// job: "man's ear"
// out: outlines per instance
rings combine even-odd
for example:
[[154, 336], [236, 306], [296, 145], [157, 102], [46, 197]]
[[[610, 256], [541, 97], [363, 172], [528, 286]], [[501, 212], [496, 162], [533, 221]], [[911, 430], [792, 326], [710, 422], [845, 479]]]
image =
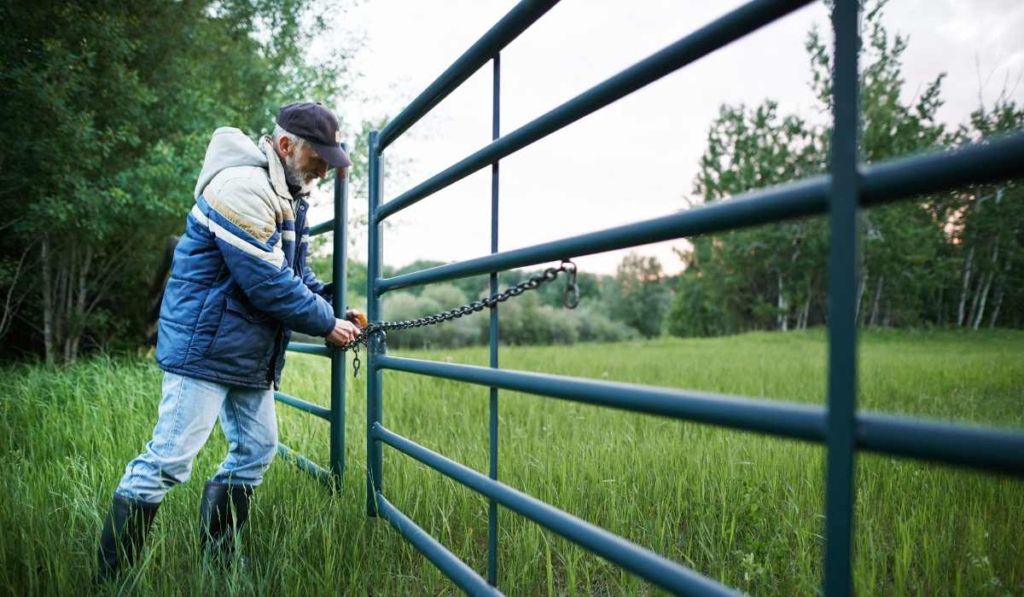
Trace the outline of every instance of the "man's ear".
[[292, 144], [290, 139], [285, 136], [281, 136], [277, 142], [277, 148], [280, 155], [285, 156], [289, 155], [292, 148]]

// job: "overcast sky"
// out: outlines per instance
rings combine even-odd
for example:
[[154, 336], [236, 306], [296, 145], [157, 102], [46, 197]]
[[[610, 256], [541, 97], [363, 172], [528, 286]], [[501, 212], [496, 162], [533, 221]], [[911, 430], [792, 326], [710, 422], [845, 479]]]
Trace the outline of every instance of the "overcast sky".
[[[709, 125], [723, 103], [755, 105], [769, 98], [779, 101], [780, 113], [795, 113], [820, 122], [809, 88], [809, 65], [804, 48], [807, 32], [816, 24], [828, 33], [827, 11], [818, 2], [675, 73], [501, 161], [500, 249], [506, 250], [670, 213], [686, 207]], [[638, 0], [563, 0], [502, 53], [502, 134], [507, 133], [743, 3], [739, 1]], [[1024, 71], [1024, 3], [1020, 0], [892, 0], [886, 11], [888, 29], [911, 36], [904, 66], [909, 96], [944, 71], [942, 119], [960, 124], [979, 103], [979, 92], [991, 102], [1008, 82], [1011, 88]], [[354, 61], [363, 75], [356, 85], [365, 105], [340, 106], [350, 123], [361, 116], [395, 115], [516, 3], [510, 0], [367, 0], [347, 15], [346, 29], [364, 32], [367, 42]], [[399, 267], [416, 259], [459, 260], [489, 253], [490, 172], [488, 168], [399, 213], [384, 240], [385, 263]], [[491, 130], [491, 68], [486, 66], [385, 152], [385, 165], [400, 168], [404, 176], [385, 185], [386, 201], [489, 143]], [[579, 258], [584, 271], [612, 274], [624, 251]], [[679, 271], [681, 263], [671, 250], [679, 241], [639, 247], [638, 252], [658, 256], [668, 273]], [[365, 236], [360, 237], [355, 257], [365, 258]], [[1012, 92], [1018, 102], [1024, 101], [1023, 81]], [[319, 209], [313, 220], [328, 218], [330, 210]]]

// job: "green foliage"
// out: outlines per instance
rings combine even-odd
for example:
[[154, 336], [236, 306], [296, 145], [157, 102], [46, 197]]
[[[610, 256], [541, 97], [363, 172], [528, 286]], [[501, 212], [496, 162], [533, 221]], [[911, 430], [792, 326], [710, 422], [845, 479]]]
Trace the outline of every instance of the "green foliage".
[[[824, 228], [820, 221], [805, 220], [694, 238], [686, 250], [678, 252], [686, 267], [686, 272], [680, 279], [670, 314], [669, 331], [683, 335], [724, 334], [776, 327], [789, 301], [804, 298], [804, 306], [813, 293], [822, 291], [823, 277], [807, 266], [823, 266]], [[777, 103], [769, 101], [753, 109], [742, 106], [723, 106], [709, 132], [708, 145], [693, 189], [705, 203], [723, 200], [757, 189], [816, 174], [823, 169], [823, 141], [818, 131], [796, 116], [779, 117]]]
[[572, 312], [577, 323], [577, 327], [580, 342], [620, 342], [640, 338], [640, 332], [620, 321], [614, 320], [603, 313], [587, 306], [583, 306]]
[[[1024, 182], [1020, 179], [993, 185], [979, 185], [964, 189], [932, 208], [944, 218], [949, 242], [938, 256], [943, 262], [954, 264], [954, 277], [948, 275], [940, 291], [955, 298], [959, 289], [959, 303], [948, 316], [960, 325], [976, 328], [986, 325], [993, 328], [997, 323], [1015, 327], [1024, 327], [1024, 192]], [[1024, 130], [1024, 106], [1018, 106], [1003, 94], [990, 109], [980, 109], [972, 113], [970, 124], [962, 127], [951, 137], [956, 145], [983, 142], [988, 138]], [[947, 298], [938, 302], [942, 306], [954, 302]], [[946, 311], [940, 311], [939, 317], [947, 317]]]
[[652, 338], [660, 335], [663, 321], [670, 304], [669, 288], [664, 284], [662, 266], [656, 257], [644, 257], [632, 251], [620, 262], [614, 281], [605, 288], [612, 318], [625, 324], [638, 331], [646, 338]]
[[100, 345], [108, 336], [134, 336], [148, 307], [145, 295], [168, 235], [180, 232], [207, 141], [215, 126], [234, 125], [254, 135], [268, 130], [277, 107], [285, 101], [312, 97], [333, 103], [346, 93], [346, 56], [338, 51], [312, 65], [306, 61], [306, 48], [325, 28], [325, 18], [343, 12], [333, 1], [265, 0], [189, 0], [182, 2], [77, 2], [13, 0], [0, 6], [6, 34], [0, 38], [0, 99], [8, 119], [0, 132], [0, 210], [10, 215], [0, 242], [5, 261], [30, 247], [35, 275], [20, 279], [34, 300], [24, 302], [13, 344], [35, 352], [45, 337], [48, 358], [73, 359], [81, 337]]
[[[385, 295], [384, 311], [389, 321], [409, 320], [451, 309], [466, 302], [466, 296], [456, 287], [452, 285], [430, 286], [419, 296], [406, 292], [396, 292]], [[479, 327], [472, 318], [464, 317], [447, 323], [388, 333], [388, 345], [396, 348], [405, 347], [421, 347], [430, 346], [461, 347], [481, 342]]]
[[[582, 306], [576, 310], [567, 310], [560, 302], [557, 306], [545, 305], [539, 292], [528, 292], [499, 305], [499, 342], [503, 345], [531, 345], [574, 344], [578, 342], [612, 342], [637, 338], [638, 334], [634, 329], [586, 306]], [[489, 312], [485, 310], [477, 313], [440, 324], [389, 332], [388, 345], [395, 348], [457, 348], [474, 345], [486, 344], [489, 340]], [[384, 299], [384, 318], [391, 321], [409, 320], [438, 313], [467, 303], [469, 299], [458, 287], [452, 284], [426, 286], [419, 295], [403, 291], [388, 293]]]
[[[1021, 295], [1014, 284], [1024, 253], [1020, 226], [1023, 198], [1018, 182], [963, 189], [862, 211], [859, 218], [862, 235], [858, 319], [865, 326], [979, 326], [986, 315], [988, 325], [1021, 326], [1020, 318], [1006, 310], [1006, 304], [1021, 305]], [[688, 268], [679, 281], [668, 322], [669, 332], [681, 336], [729, 334], [753, 330], [802, 328], [827, 322], [826, 285], [827, 221], [816, 217], [699, 237], [679, 254]], [[990, 111], [982, 106], [960, 130], [950, 134], [937, 117], [944, 74], [938, 74], [918, 95], [907, 100], [901, 65], [908, 38], [889, 34], [883, 24], [884, 0], [866, 6], [862, 56], [860, 152], [867, 163], [973, 142], [1024, 128], [1023, 111], [1003, 94]], [[811, 125], [797, 115], [779, 115], [777, 103], [769, 100], [754, 108], [724, 105], [708, 133], [708, 143], [694, 187], [699, 203], [725, 200], [755, 190], [819, 174], [828, 170], [830, 129]], [[831, 56], [817, 29], [811, 30], [806, 44], [811, 66], [811, 86], [823, 112], [831, 110]]]
[[725, 335], [735, 330], [719, 307], [725, 297], [720, 297], [716, 300], [709, 297], [707, 293], [720, 290], [720, 285], [705, 283], [704, 273], [692, 265], [680, 277], [677, 289], [666, 318], [667, 330], [671, 335], [682, 337]]

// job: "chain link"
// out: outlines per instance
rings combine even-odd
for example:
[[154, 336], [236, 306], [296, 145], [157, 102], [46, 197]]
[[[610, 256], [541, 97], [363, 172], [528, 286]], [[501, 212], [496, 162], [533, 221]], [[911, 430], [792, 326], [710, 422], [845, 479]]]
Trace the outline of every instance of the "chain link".
[[577, 267], [572, 261], [564, 260], [559, 267], [548, 268], [524, 281], [486, 298], [476, 300], [456, 308], [410, 320], [373, 322], [368, 324], [354, 339], [343, 345], [334, 347], [342, 352], [352, 350], [354, 355], [353, 362], [354, 375], [358, 377], [360, 366], [359, 345], [368, 345], [369, 338], [377, 333], [386, 337], [386, 331], [410, 329], [447, 322], [489, 308], [553, 281], [563, 272], [568, 274], [569, 278], [563, 296], [563, 303], [566, 308], [574, 309], [578, 306], [580, 295], [577, 279]]

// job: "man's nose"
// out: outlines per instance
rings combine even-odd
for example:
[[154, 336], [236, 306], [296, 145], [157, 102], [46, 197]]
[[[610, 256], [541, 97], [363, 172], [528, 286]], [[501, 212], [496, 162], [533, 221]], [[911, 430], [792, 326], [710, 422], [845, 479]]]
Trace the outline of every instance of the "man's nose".
[[322, 167], [318, 167], [317, 172], [318, 177], [321, 178], [325, 178], [327, 174], [328, 171], [328, 167], [325, 163]]

